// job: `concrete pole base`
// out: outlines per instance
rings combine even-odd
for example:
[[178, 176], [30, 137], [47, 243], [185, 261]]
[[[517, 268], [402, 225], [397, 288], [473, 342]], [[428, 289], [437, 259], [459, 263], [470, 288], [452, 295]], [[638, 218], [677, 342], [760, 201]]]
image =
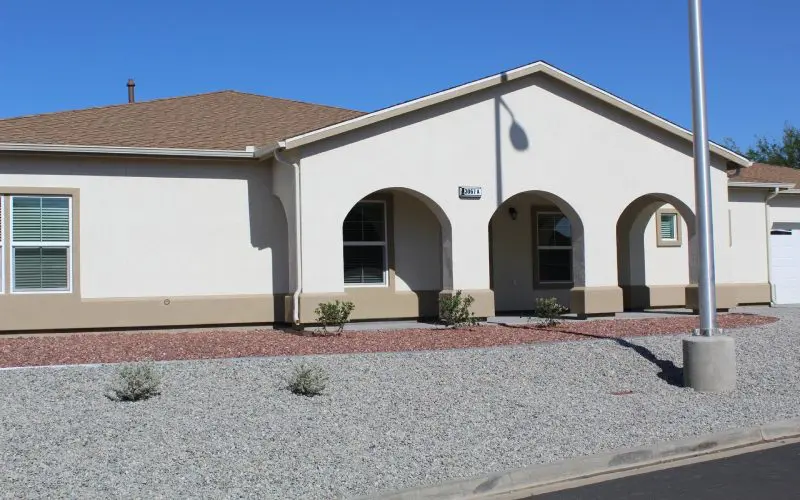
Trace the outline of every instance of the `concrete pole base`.
[[692, 336], [683, 339], [683, 367], [684, 385], [700, 392], [729, 392], [734, 390], [736, 386], [736, 374], [735, 343], [733, 338], [726, 336]]

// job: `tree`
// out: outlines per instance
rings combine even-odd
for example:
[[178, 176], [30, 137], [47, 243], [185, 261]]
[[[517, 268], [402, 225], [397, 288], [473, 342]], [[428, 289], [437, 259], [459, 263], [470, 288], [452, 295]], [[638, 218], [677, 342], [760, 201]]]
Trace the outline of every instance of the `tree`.
[[734, 141], [729, 138], [725, 139], [724, 144], [727, 148], [745, 156], [752, 161], [762, 163], [785, 166], [800, 169], [800, 129], [788, 123], [784, 127], [782, 141], [778, 142], [767, 138], [763, 136], [757, 136], [755, 145], [751, 146], [745, 151], [740, 150]]

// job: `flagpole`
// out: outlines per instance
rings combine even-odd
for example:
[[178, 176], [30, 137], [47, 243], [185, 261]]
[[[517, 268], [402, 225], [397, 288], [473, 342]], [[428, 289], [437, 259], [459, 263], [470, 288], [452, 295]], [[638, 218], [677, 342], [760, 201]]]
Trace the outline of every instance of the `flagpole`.
[[701, 0], [689, 0], [690, 40], [692, 93], [693, 115], [694, 154], [696, 209], [699, 255], [698, 286], [698, 303], [700, 319], [699, 335], [712, 336], [716, 327], [716, 305], [715, 282], [714, 247], [710, 175], [710, 165], [707, 122], [701, 12]]
[[735, 389], [736, 378], [735, 344], [732, 337], [717, 334], [715, 279], [711, 186], [711, 168], [707, 127], [701, 10], [701, 0], [689, 0], [689, 16], [692, 94], [694, 163], [698, 252], [699, 256], [698, 289], [699, 328], [694, 335], [683, 339], [683, 376], [685, 385], [701, 392], [728, 392]]

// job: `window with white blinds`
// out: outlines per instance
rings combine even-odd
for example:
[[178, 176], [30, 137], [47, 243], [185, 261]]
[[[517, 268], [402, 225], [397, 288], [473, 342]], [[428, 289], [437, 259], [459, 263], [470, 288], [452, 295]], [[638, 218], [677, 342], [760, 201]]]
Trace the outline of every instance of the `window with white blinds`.
[[660, 220], [659, 233], [661, 241], [677, 241], [677, 214], [673, 213], [660, 213]]
[[386, 285], [387, 279], [386, 204], [381, 201], [365, 201], [357, 203], [347, 215], [343, 224], [343, 234], [344, 282], [346, 286], [363, 285]]
[[536, 219], [536, 236], [538, 271], [538, 282], [543, 283], [559, 283], [572, 281], [572, 244], [571, 225], [568, 219], [564, 214], [556, 212], [538, 212]]
[[11, 279], [13, 292], [54, 292], [71, 290], [71, 270], [70, 265], [72, 249], [71, 224], [71, 198], [62, 196], [24, 196], [10, 196], [10, 216], [11, 223], [9, 241], [11, 248]]

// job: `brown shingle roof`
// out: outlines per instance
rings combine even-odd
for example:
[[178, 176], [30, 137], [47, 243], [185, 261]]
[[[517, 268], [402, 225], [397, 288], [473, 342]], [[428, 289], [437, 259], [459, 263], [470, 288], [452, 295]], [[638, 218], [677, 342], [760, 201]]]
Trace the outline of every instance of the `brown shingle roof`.
[[0, 142], [46, 144], [242, 150], [247, 146], [266, 146], [279, 140], [360, 116], [363, 112], [232, 91], [221, 91], [197, 95], [29, 116], [0, 120]]
[[777, 183], [791, 183], [796, 185], [796, 187], [800, 187], [800, 169], [796, 169], [789, 167], [779, 166], [760, 163], [754, 163], [751, 167], [734, 169], [728, 171], [729, 180], [739, 182], [754, 182]]

